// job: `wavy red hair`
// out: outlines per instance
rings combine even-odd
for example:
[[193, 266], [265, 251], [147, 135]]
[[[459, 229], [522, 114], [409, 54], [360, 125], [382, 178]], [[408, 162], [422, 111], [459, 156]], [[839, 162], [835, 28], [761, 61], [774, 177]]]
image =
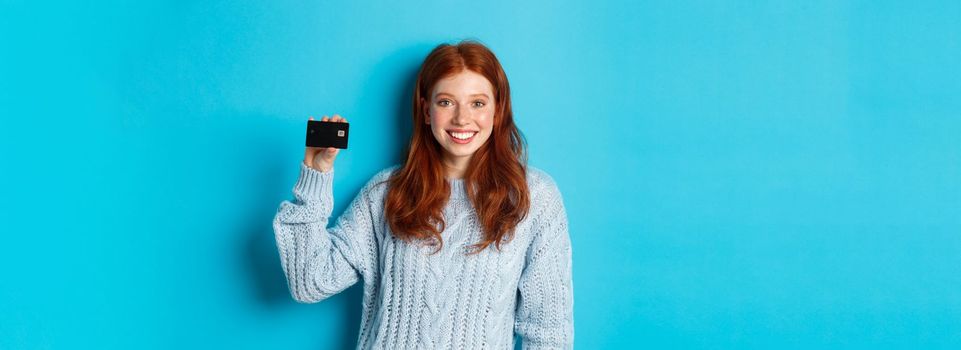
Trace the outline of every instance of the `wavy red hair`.
[[414, 88], [412, 121], [413, 131], [409, 145], [406, 162], [390, 178], [385, 203], [385, 212], [391, 230], [395, 237], [408, 241], [423, 239], [438, 245], [435, 253], [444, 248], [441, 234], [446, 228], [442, 211], [449, 198], [451, 188], [446, 179], [446, 170], [442, 162], [442, 148], [433, 135], [429, 125], [424, 123], [434, 86], [439, 80], [467, 69], [486, 77], [493, 87], [495, 110], [491, 137], [474, 154], [464, 176], [464, 185], [483, 230], [483, 240], [472, 245], [473, 251], [467, 254], [476, 254], [493, 244], [498, 248], [513, 239], [514, 229], [526, 217], [530, 207], [530, 201], [527, 183], [527, 160], [526, 141], [513, 120], [508, 80], [498, 60], [491, 50], [477, 41], [465, 40], [455, 45], [441, 43], [431, 51], [421, 65]]

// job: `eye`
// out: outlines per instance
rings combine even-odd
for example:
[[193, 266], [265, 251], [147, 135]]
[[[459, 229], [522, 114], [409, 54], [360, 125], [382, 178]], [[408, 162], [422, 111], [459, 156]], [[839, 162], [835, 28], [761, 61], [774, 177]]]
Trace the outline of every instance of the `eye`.
[[486, 104], [483, 101], [479, 100], [478, 100], [474, 102], [476, 107], [482, 107]]
[[[440, 102], [437, 103], [442, 106], [448, 106], [450, 102], [450, 101], [446, 99], [438, 101]], [[445, 104], [446, 103], [448, 104]]]

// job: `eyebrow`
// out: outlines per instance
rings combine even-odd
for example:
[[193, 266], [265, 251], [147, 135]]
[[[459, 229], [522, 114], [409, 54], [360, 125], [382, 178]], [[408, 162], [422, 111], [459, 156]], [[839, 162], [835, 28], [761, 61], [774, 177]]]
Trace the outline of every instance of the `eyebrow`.
[[[442, 95], [447, 95], [452, 97], [455, 95], [448, 93], [444, 92], [440, 92], [436, 94], [435, 97], [438, 97]], [[483, 93], [476, 93], [469, 96], [481, 96], [485, 97], [490, 98], [487, 94]]]

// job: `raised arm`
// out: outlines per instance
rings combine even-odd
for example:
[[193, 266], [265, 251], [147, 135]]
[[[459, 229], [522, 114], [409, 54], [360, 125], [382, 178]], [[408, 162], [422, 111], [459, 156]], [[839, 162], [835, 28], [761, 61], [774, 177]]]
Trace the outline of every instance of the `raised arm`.
[[528, 250], [524, 268], [518, 286], [518, 296], [514, 330], [521, 338], [522, 349], [573, 349], [573, 304], [572, 253], [566, 214], [561, 195], [553, 181], [549, 179], [544, 189], [543, 199], [536, 199], [546, 207], [538, 216], [535, 222], [535, 236]]
[[332, 187], [333, 171], [323, 172], [301, 163], [300, 176], [293, 189], [294, 201], [285, 200], [280, 205], [273, 221], [273, 227], [283, 269], [293, 299], [303, 303], [314, 303], [325, 299], [351, 286], [361, 278], [369, 278], [376, 265], [376, 253], [370, 195], [371, 183], [364, 187], [331, 228], [327, 228], [333, 205]]

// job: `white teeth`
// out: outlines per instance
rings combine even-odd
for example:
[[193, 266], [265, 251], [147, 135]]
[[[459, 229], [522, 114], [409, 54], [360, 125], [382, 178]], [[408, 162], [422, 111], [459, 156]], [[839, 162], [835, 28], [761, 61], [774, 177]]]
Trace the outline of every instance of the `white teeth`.
[[470, 139], [477, 132], [467, 132], [463, 133], [457, 132], [450, 132], [450, 134], [454, 137], [458, 139], [465, 140]]

